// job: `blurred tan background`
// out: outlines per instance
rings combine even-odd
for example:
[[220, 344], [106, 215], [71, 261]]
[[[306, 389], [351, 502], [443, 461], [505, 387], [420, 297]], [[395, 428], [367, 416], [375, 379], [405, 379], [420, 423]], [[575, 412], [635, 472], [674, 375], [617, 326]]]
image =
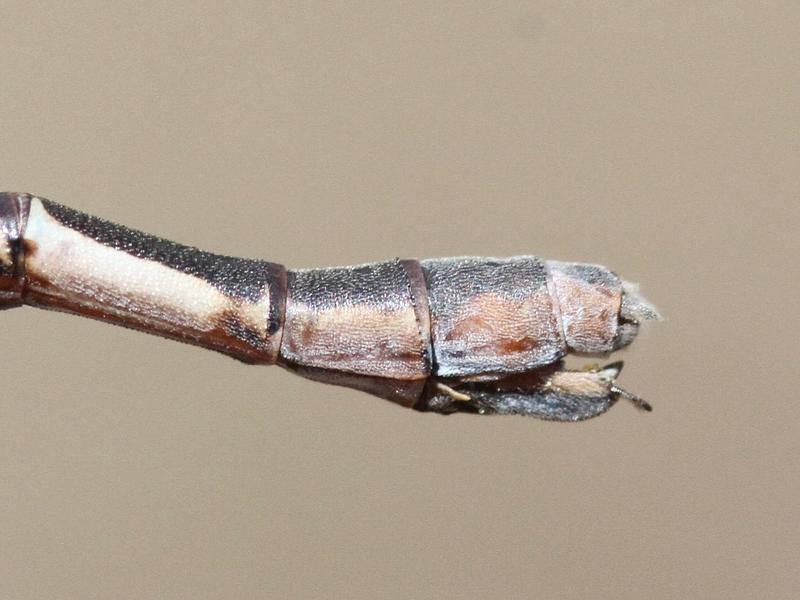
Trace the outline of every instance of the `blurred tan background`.
[[533, 254], [606, 264], [641, 285], [669, 320], [648, 328], [627, 353], [621, 384], [652, 401], [656, 412], [642, 415], [623, 402], [603, 417], [578, 425], [562, 425], [518, 418], [440, 417], [415, 413], [354, 391], [313, 384], [276, 368], [248, 367], [214, 353], [80, 319], [26, 308], [0, 314], [2, 378], [0, 397], [0, 598], [795, 598], [800, 591], [800, 460], [797, 350], [800, 171], [800, 6], [796, 2], [650, 3], [473, 2], [463, 3], [213, 3], [1, 2], [0, 7], [0, 176], [5, 190], [29, 191], [143, 230], [222, 253], [267, 258], [295, 267], [350, 264], [392, 257]]

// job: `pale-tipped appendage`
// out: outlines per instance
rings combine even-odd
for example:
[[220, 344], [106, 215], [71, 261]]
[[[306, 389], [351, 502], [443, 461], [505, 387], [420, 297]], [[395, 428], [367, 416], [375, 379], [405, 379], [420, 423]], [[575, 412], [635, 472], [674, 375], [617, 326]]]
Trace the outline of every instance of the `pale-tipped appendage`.
[[611, 408], [620, 398], [628, 400], [638, 408], [648, 412], [653, 409], [646, 401], [616, 385], [616, 380], [624, 364], [620, 361], [600, 368], [592, 365], [580, 370], [564, 369], [561, 364], [522, 376], [514, 376], [491, 382], [473, 382], [461, 385], [457, 389], [444, 385], [437, 385], [431, 389], [430, 396], [419, 409], [447, 414], [462, 412], [486, 415], [523, 415], [547, 420], [573, 422], [585, 420], [602, 414]]

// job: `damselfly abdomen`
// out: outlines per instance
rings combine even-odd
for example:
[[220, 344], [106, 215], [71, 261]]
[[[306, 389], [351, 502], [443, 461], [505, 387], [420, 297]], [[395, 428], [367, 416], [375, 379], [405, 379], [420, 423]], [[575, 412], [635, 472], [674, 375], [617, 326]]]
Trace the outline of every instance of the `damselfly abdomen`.
[[220, 256], [123, 227], [29, 194], [0, 193], [0, 307], [7, 308], [24, 304], [91, 317], [213, 349], [249, 363], [278, 364], [310, 379], [359, 389], [414, 409], [443, 413], [522, 414], [552, 420], [577, 421], [603, 413], [622, 396], [649, 410], [648, 404], [614, 384], [622, 363], [580, 370], [566, 369], [562, 359], [568, 354], [605, 355], [631, 344], [642, 320], [659, 318], [655, 310], [632, 286], [603, 266], [542, 260], [533, 256], [502, 258], [465, 257], [424, 260], [395, 260], [342, 268], [295, 270], [264, 261]]

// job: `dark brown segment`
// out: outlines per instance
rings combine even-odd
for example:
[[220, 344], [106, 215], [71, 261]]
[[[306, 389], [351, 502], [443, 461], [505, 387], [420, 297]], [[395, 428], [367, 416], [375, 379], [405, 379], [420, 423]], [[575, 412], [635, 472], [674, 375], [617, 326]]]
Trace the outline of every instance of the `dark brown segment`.
[[265, 267], [269, 273], [269, 311], [266, 332], [269, 338], [269, 348], [270, 364], [276, 363], [279, 358], [285, 320], [285, 312], [288, 293], [288, 276], [287, 269], [281, 264], [264, 262]]
[[393, 402], [409, 408], [418, 403], [428, 381], [424, 378], [414, 379], [401, 379], [370, 376], [310, 367], [289, 366], [288, 368], [296, 374], [308, 379], [328, 384], [352, 388]]
[[432, 341], [437, 375], [441, 377], [461, 377], [479, 375], [496, 376], [527, 371], [556, 361], [565, 354], [566, 349], [547, 284], [547, 273], [542, 261], [534, 257], [516, 257], [503, 259], [463, 257], [459, 258], [425, 260], [421, 262], [427, 283], [432, 325]]
[[427, 286], [422, 268], [419, 261], [412, 259], [405, 259], [399, 261], [405, 270], [408, 278], [409, 291], [418, 324], [420, 340], [424, 355], [424, 363], [430, 373], [433, 351], [431, 344], [431, 322]]
[[408, 262], [394, 261], [341, 268], [288, 271], [288, 294], [283, 339], [281, 347], [281, 361], [286, 364], [375, 377], [402, 380], [418, 380], [426, 378], [430, 373], [428, 338], [425, 331], [423, 297], [419, 289], [419, 282], [409, 275]]
[[0, 309], [9, 308], [21, 305], [24, 288], [25, 271], [24, 266], [24, 234], [30, 201], [30, 197], [26, 194], [8, 193], [0, 193]]

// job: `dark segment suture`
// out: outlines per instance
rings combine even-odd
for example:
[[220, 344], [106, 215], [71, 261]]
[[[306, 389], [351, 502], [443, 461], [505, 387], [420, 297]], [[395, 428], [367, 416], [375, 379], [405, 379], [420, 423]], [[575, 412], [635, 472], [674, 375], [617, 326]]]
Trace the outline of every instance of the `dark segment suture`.
[[0, 309], [13, 307], [21, 305], [24, 292], [25, 274], [24, 252], [25, 253], [24, 235], [30, 203], [30, 197], [24, 194], [0, 193]]

